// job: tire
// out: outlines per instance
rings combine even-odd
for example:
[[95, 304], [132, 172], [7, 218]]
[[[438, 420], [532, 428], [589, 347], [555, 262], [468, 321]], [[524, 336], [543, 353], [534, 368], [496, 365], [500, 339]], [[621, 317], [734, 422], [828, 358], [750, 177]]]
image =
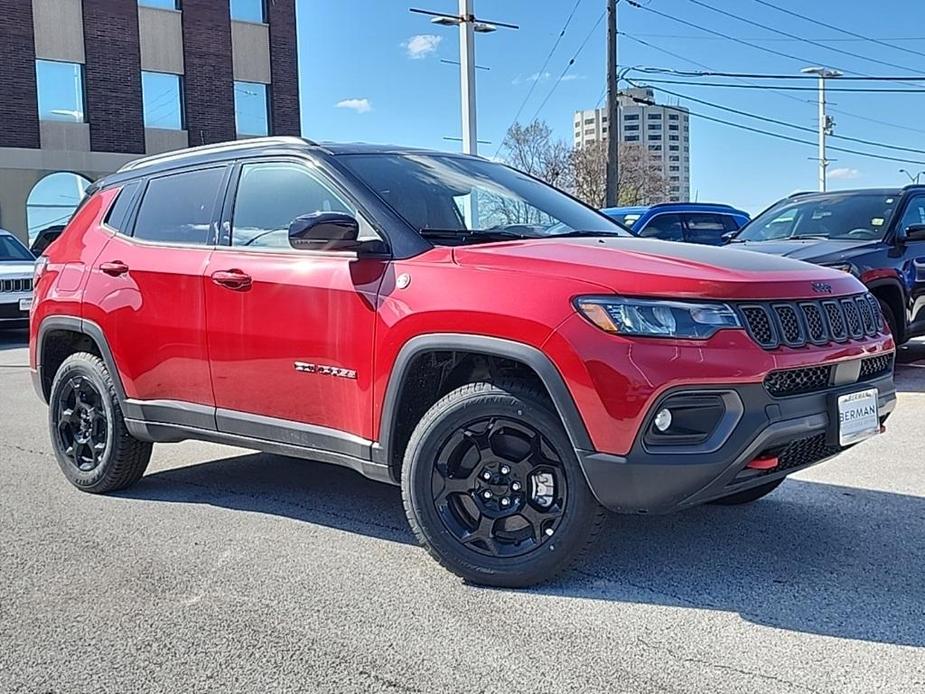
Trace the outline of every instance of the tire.
[[152, 444], [134, 439], [127, 430], [111, 376], [101, 359], [89, 353], [77, 353], [66, 358], [55, 375], [49, 400], [49, 424], [52, 444], [59, 466], [69, 482], [80, 490], [91, 493], [105, 493], [127, 488], [142, 478], [151, 456]]
[[717, 505], [740, 505], [754, 502], [766, 496], [778, 488], [784, 480], [783, 478], [740, 492], [714, 500], [709, 503]]
[[898, 320], [890, 306], [882, 299], [878, 299], [884, 319], [887, 324], [897, 346], [903, 344], [906, 340], [904, 336], [899, 332], [898, 325]]
[[510, 380], [496, 383], [478, 382], [457, 388], [431, 407], [414, 429], [406, 450], [401, 479], [405, 510], [412, 530], [429, 553], [444, 567], [471, 583], [500, 587], [525, 587], [546, 581], [568, 568], [587, 548], [602, 523], [603, 511], [587, 485], [570, 440], [546, 396], [524, 382]]

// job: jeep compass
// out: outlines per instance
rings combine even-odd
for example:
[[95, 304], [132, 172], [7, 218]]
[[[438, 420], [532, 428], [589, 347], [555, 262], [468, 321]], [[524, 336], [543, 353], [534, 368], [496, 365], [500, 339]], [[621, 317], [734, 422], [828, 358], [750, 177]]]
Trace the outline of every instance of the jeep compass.
[[606, 509], [627, 514], [662, 514], [709, 502], [740, 504], [768, 495], [787, 477], [880, 433], [895, 404], [894, 345], [875, 298], [849, 273], [764, 254], [635, 238], [609, 218], [521, 172], [480, 158], [385, 146], [317, 144], [295, 138], [264, 138], [143, 158], [95, 184], [59, 239], [36, 264], [29, 358], [37, 392], [47, 403], [52, 446], [64, 476], [78, 489], [98, 494], [123, 489], [143, 478], [154, 443], [201, 439], [350, 467], [368, 477], [401, 486], [407, 517], [416, 536], [438, 562], [469, 581], [499, 586], [527, 586], [562, 572], [590, 542]]

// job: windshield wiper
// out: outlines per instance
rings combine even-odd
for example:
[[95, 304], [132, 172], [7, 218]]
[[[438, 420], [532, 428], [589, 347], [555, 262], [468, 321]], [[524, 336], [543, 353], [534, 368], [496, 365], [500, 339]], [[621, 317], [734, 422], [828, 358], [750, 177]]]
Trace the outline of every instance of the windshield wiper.
[[426, 228], [420, 230], [420, 234], [425, 238], [438, 240], [443, 239], [464, 242], [498, 240], [509, 240], [514, 239], [519, 240], [537, 237], [514, 232], [502, 230], [479, 230], [457, 229], [442, 229]]
[[630, 235], [609, 231], [598, 231], [574, 230], [569, 232], [544, 236], [539, 238], [570, 238], [593, 237], [599, 237], [603, 236], [612, 237], [619, 237], [624, 238]]
[[816, 234], [804, 234], [800, 235], [794, 235], [789, 237], [783, 240], [828, 240], [831, 238], [829, 236]]

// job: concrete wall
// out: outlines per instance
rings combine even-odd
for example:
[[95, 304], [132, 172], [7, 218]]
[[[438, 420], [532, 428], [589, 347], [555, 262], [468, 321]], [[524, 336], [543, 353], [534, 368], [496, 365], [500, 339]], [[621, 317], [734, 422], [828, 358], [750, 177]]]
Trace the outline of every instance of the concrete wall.
[[69, 151], [17, 148], [0, 148], [0, 227], [15, 233], [22, 241], [27, 242], [27, 227], [26, 204], [30, 193], [37, 182], [49, 174], [65, 171], [79, 174], [92, 181], [113, 172], [137, 156], [131, 155], [82, 151]]
[[32, 0], [36, 58], [78, 63], [85, 63], [82, 0]]
[[80, 151], [90, 151], [90, 126], [86, 123], [81, 123], [54, 121], [40, 121], [40, 128], [42, 149], [49, 150]]
[[138, 10], [140, 39], [141, 69], [147, 71], [184, 74], [182, 14], [180, 11], [147, 7], [139, 5]]
[[247, 22], [231, 21], [234, 81], [242, 81], [268, 84], [271, 80], [271, 71], [269, 37], [269, 29], [267, 25]]
[[189, 145], [189, 139], [187, 130], [173, 130], [167, 129], [145, 128], [145, 145], [147, 154], [155, 154], [187, 148]]

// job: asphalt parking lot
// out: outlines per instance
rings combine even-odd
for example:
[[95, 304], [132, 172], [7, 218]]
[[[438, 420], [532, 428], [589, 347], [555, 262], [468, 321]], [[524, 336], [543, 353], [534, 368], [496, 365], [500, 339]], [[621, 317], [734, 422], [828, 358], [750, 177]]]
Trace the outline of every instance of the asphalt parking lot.
[[444, 571], [413, 543], [396, 490], [338, 468], [196, 442], [158, 446], [147, 475], [135, 488], [116, 496], [94, 497], [71, 489], [58, 470], [48, 443], [46, 411], [31, 389], [22, 334], [0, 334], [0, 692], [453, 692], [486, 691], [549, 692], [925, 692], [925, 342], [903, 349], [897, 373], [901, 401], [885, 435], [787, 481], [776, 493], [749, 507], [706, 507], [664, 518], [610, 517], [595, 549], [575, 572], [529, 592], [470, 587]]

